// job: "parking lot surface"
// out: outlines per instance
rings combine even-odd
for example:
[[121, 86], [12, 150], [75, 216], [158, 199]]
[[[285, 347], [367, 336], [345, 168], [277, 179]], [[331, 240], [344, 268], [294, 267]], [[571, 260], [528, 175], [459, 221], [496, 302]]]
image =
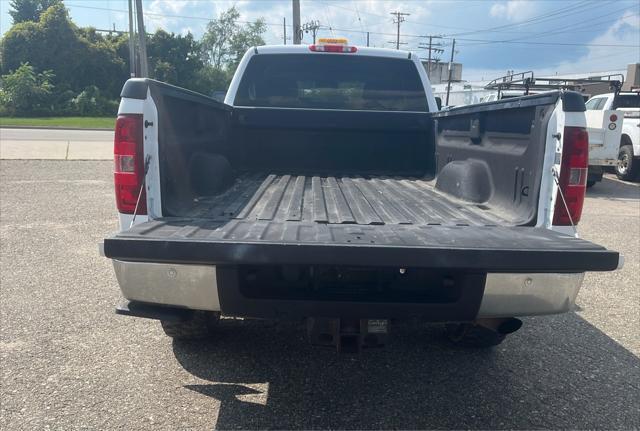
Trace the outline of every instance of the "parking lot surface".
[[158, 322], [117, 316], [113, 312], [120, 295], [110, 262], [98, 255], [98, 243], [117, 228], [111, 179], [112, 162], [4, 160], [0, 162], [0, 373], [0, 428], [7, 430], [36, 429], [120, 429], [375, 428], [524, 429], [541, 428], [638, 429], [640, 420], [640, 186], [608, 178], [589, 191], [579, 232], [586, 238], [625, 254], [625, 267], [617, 272], [588, 274], [573, 313], [550, 317], [525, 318], [523, 328], [494, 350], [478, 351], [453, 348], [443, 341], [440, 327], [395, 326], [389, 347], [353, 356], [338, 356], [335, 352], [308, 346], [301, 325], [255, 321], [225, 320], [212, 339], [205, 342], [177, 343], [164, 336]]

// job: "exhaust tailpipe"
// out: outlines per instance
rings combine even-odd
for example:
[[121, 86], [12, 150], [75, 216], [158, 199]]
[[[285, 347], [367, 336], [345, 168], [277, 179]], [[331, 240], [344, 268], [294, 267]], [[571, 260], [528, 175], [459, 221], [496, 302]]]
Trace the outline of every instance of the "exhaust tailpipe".
[[508, 318], [503, 320], [498, 326], [497, 331], [498, 332], [505, 335], [513, 333], [520, 329], [524, 323], [520, 319], [514, 318]]
[[500, 334], [505, 335], [510, 334], [515, 332], [521, 328], [523, 324], [521, 320], [513, 317], [508, 318], [490, 318], [478, 319], [475, 323], [479, 325], [494, 331]]

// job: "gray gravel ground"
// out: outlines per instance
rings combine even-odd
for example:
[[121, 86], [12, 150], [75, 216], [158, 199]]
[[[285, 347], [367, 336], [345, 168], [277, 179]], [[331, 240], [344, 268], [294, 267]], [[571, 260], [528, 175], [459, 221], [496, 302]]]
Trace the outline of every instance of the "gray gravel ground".
[[0, 429], [55, 429], [366, 428], [440, 428], [503, 429], [561, 428], [638, 429], [640, 425], [640, 187], [608, 178], [589, 192], [581, 226], [582, 236], [625, 253], [626, 265], [622, 271], [587, 275], [575, 312], [553, 317], [526, 318], [524, 328], [493, 351], [473, 351], [453, 348], [443, 342], [440, 328], [395, 327], [390, 347], [356, 356], [338, 356], [332, 351], [309, 347], [298, 325], [225, 320], [214, 340], [204, 343], [174, 343], [163, 335], [157, 322], [115, 316], [112, 310], [120, 295], [109, 262], [97, 254], [97, 243], [116, 228], [109, 162], [1, 161], [0, 211], [1, 301], [0, 342]]

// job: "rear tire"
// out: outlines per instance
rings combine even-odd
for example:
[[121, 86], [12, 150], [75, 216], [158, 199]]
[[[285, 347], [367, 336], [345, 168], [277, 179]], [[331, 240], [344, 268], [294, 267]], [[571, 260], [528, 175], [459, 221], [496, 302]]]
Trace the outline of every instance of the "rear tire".
[[587, 189], [588, 188], [592, 188], [597, 182], [598, 181], [592, 180], [588, 180], [586, 184]]
[[458, 346], [476, 348], [491, 348], [503, 342], [506, 337], [506, 335], [476, 324], [468, 323], [450, 323], [445, 325], [445, 330], [449, 341]]
[[620, 146], [618, 160], [615, 169], [617, 177], [622, 180], [627, 181], [631, 181], [637, 178], [640, 167], [640, 160], [634, 158], [633, 149], [632, 145], [626, 145]]
[[210, 336], [213, 328], [217, 325], [220, 315], [215, 312], [195, 311], [189, 319], [184, 321], [169, 321], [161, 320], [162, 327], [166, 335], [175, 339], [201, 339]]

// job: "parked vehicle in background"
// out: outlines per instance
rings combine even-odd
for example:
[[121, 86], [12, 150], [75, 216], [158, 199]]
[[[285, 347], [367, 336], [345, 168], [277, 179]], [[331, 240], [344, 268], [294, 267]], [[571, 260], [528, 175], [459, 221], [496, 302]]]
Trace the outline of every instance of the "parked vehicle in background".
[[311, 342], [343, 348], [373, 347], [383, 343], [391, 319], [415, 319], [444, 323], [453, 342], [479, 346], [494, 346], [522, 325], [516, 316], [562, 313], [571, 309], [586, 271], [614, 271], [619, 265], [619, 254], [577, 237], [575, 227], [580, 220], [585, 191], [588, 151], [584, 100], [579, 93], [560, 91], [438, 111], [425, 70], [417, 56], [405, 51], [351, 46], [336, 38], [309, 46], [262, 46], [250, 49], [240, 63], [223, 102], [151, 79], [131, 79], [124, 85], [115, 134], [115, 179], [120, 231], [103, 242], [104, 256], [111, 258], [126, 303], [117, 310], [121, 314], [160, 319], [166, 334], [176, 338], [203, 336], [221, 314], [254, 318], [307, 319]]
[[587, 183], [587, 187], [591, 187], [602, 180], [604, 170], [608, 167], [615, 167], [618, 161], [618, 155], [622, 130], [623, 118], [623, 112], [618, 110], [608, 109], [597, 109], [601, 104], [604, 99], [599, 96], [591, 99], [585, 104], [587, 111], [585, 112], [587, 125], [587, 129], [589, 136], [589, 163]]
[[622, 114], [623, 120], [622, 126], [620, 129], [620, 136], [617, 147], [618, 153], [615, 169], [618, 178], [625, 180], [638, 180], [640, 173], [640, 91], [625, 92], [602, 94], [593, 97], [586, 103], [587, 113], [587, 119], [589, 119], [589, 112], [597, 112], [604, 111], [604, 117], [606, 118], [608, 114], [612, 110]]
[[[620, 74], [611, 74], [586, 78], [550, 77], [535, 77], [532, 71], [518, 73], [513, 73], [493, 80], [484, 86], [486, 90], [495, 90], [498, 94], [489, 96], [498, 100], [524, 95], [537, 94], [551, 91], [564, 90], [576, 91], [581, 94], [585, 101], [589, 99], [590, 95], [603, 93], [614, 89], [612, 96], [619, 92], [624, 82], [624, 76]], [[601, 180], [605, 168], [616, 166], [618, 158], [619, 144], [622, 131], [623, 112], [618, 112], [610, 105], [606, 109], [593, 110], [599, 104], [587, 105], [586, 121], [589, 138], [589, 161], [587, 187], [591, 187]]]

